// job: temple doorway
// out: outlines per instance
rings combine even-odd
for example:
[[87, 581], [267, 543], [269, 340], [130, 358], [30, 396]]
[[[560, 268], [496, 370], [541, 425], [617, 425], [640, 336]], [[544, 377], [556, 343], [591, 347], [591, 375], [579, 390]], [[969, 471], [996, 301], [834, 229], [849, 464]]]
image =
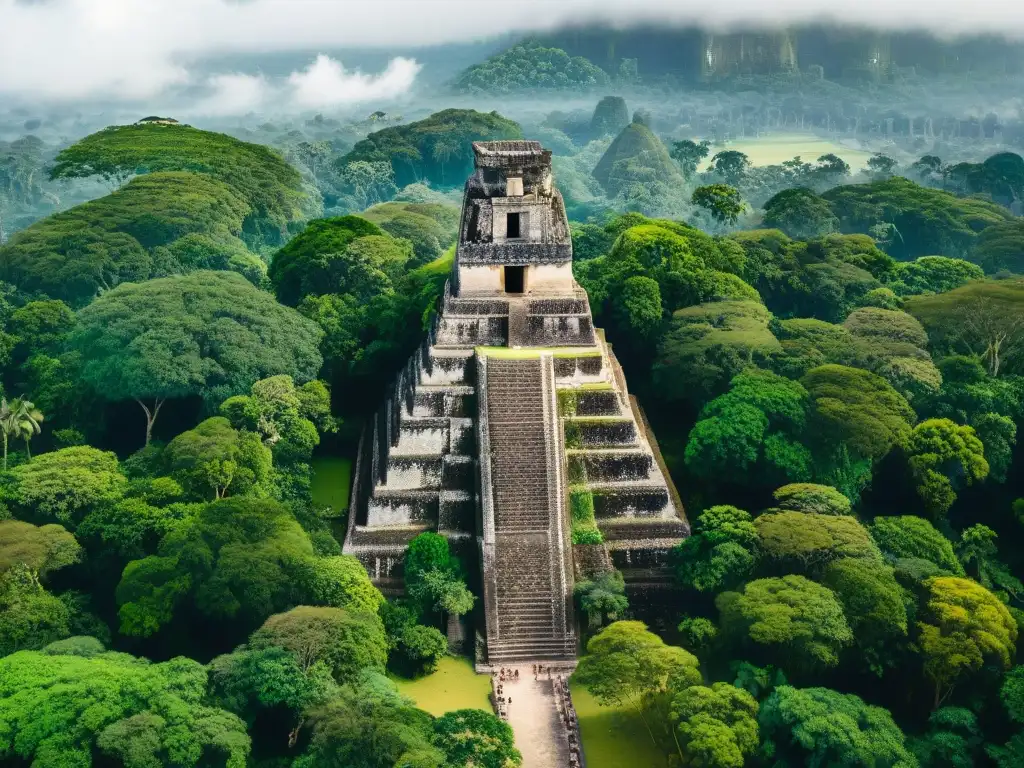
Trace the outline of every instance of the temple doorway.
[[504, 269], [504, 289], [507, 294], [523, 294], [525, 285], [525, 266], [506, 266]]

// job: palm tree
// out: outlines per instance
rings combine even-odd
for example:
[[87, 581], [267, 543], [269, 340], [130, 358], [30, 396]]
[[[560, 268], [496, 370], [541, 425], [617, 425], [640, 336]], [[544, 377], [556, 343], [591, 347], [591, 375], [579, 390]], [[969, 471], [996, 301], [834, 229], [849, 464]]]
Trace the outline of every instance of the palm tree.
[[0, 405], [0, 429], [3, 433], [4, 451], [4, 469], [7, 465], [7, 459], [8, 439], [14, 437], [20, 437], [25, 441], [27, 457], [31, 460], [30, 441], [33, 436], [41, 432], [40, 424], [43, 420], [43, 415], [32, 402], [24, 398], [16, 398], [8, 403], [5, 399]]
[[11, 410], [8, 402], [6, 398], [0, 398], [0, 433], [2, 433], [3, 445], [3, 468], [6, 472], [7, 466], [9, 437], [12, 433], [13, 429], [13, 421], [11, 418]]

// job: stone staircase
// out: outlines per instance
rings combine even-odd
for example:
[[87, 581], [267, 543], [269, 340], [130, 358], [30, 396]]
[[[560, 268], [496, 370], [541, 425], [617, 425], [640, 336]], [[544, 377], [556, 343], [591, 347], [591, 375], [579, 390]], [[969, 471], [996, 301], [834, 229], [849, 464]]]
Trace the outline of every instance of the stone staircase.
[[446, 314], [443, 307], [451, 301], [447, 290], [441, 310], [424, 342], [401, 371], [388, 397], [363, 438], [352, 497], [352, 507], [344, 551], [359, 558], [377, 585], [391, 595], [402, 592], [401, 565], [408, 542], [422, 531], [436, 531], [448, 537], [457, 553], [469, 553], [474, 534], [476, 502], [475, 439], [476, 394], [474, 345], [478, 343], [503, 343], [507, 321], [505, 304], [487, 305], [469, 302]]
[[572, 611], [566, 595], [567, 583], [564, 531], [558, 479], [556, 433], [554, 427], [551, 381], [545, 387], [544, 362], [539, 356], [526, 360], [490, 358], [486, 361], [486, 403], [489, 456], [480, 458], [490, 462], [490, 491], [493, 511], [495, 588], [487, 598], [494, 615], [488, 619], [488, 659], [492, 663], [573, 658], [577, 647], [567, 614]]
[[493, 359], [488, 362], [488, 381], [487, 402], [489, 423], [496, 530], [499, 534], [548, 531], [549, 526], [549, 491], [543, 394], [539, 359], [516, 361]]

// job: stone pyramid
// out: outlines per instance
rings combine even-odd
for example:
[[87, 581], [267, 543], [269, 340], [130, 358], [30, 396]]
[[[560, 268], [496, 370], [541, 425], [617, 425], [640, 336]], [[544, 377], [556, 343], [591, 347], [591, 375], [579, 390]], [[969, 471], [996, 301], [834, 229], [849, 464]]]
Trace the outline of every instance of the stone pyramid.
[[479, 569], [483, 609], [481, 664], [570, 659], [576, 656], [577, 637], [572, 598], [574, 580], [613, 565], [622, 571], [632, 593], [667, 587], [666, 552], [690, 532], [679, 500], [643, 414], [627, 390], [622, 370], [601, 331], [594, 328], [587, 296], [573, 278], [571, 238], [561, 195], [553, 185], [550, 151], [533, 141], [475, 142], [475, 173], [467, 180], [455, 266], [427, 338], [399, 374], [389, 396], [361, 438], [344, 552], [358, 556], [379, 588], [392, 595], [402, 593], [402, 560], [409, 541], [424, 530], [444, 534], [466, 563]]

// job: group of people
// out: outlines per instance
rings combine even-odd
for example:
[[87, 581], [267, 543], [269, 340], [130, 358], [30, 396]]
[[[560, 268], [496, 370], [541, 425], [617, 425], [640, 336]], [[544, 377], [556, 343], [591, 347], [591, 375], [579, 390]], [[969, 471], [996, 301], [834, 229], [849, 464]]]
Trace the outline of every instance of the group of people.
[[499, 672], [492, 673], [492, 687], [494, 690], [494, 698], [498, 716], [503, 719], [507, 719], [508, 715], [508, 707], [512, 702], [511, 696], [506, 696], [504, 689], [506, 682], [513, 683], [518, 683], [520, 678], [518, 669], [506, 668], [502, 667]]
[[557, 675], [555, 682], [556, 705], [563, 724], [566, 730], [570, 751], [569, 768], [579, 768], [583, 765], [582, 750], [579, 738], [579, 732], [577, 716], [572, 701], [568, 683], [564, 675]]

